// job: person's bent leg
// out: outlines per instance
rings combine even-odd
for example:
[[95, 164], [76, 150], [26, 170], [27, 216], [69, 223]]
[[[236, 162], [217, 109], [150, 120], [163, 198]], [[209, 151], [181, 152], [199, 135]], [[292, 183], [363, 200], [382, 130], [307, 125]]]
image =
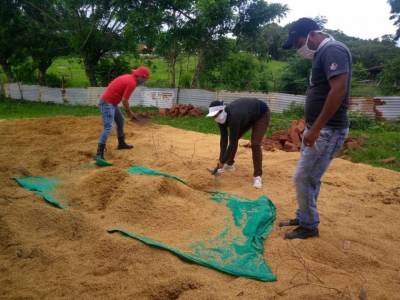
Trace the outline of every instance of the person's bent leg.
[[254, 171], [253, 174], [254, 177], [262, 176], [262, 147], [261, 149], [263, 139], [265, 135], [269, 124], [270, 118], [270, 114], [269, 110], [264, 114], [257, 120], [253, 126], [252, 130], [251, 139], [251, 144], [253, 164]]
[[119, 108], [117, 107], [116, 106], [114, 119], [116, 124], [117, 129], [118, 145], [117, 149], [131, 149], [134, 147], [133, 146], [128, 144], [125, 142], [124, 125], [124, 118]]
[[262, 161], [263, 157], [262, 152], [262, 147], [261, 149], [263, 139], [266, 133], [269, 123], [270, 117], [270, 113], [268, 109], [255, 123], [252, 128], [251, 143], [252, 154], [253, 164], [253, 187], [258, 188], [262, 188]]

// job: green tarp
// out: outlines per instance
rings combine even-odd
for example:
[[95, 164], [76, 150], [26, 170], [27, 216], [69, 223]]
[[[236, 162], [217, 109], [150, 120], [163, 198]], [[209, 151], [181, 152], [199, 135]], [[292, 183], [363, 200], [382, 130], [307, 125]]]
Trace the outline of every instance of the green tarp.
[[206, 241], [200, 241], [193, 243], [189, 246], [191, 252], [185, 252], [162, 243], [123, 229], [113, 229], [108, 231], [111, 233], [118, 232], [125, 236], [135, 239], [149, 245], [167, 250], [187, 260], [233, 275], [246, 277], [263, 281], [275, 281], [276, 279], [271, 270], [264, 261], [263, 254], [264, 250], [263, 243], [272, 228], [275, 217], [275, 208], [273, 204], [267, 197], [263, 196], [254, 201], [250, 201], [233, 196], [228, 194], [215, 192], [213, 197], [209, 199], [222, 203], [228, 206], [232, 214], [231, 217], [234, 221], [232, 226], [227, 225], [223, 231]]
[[172, 175], [166, 173], [151, 169], [141, 166], [134, 166], [129, 168], [128, 167], [128, 172], [132, 174], [140, 174], [154, 176], [161, 176], [176, 180], [182, 183], [186, 184], [187, 183], [180, 178], [176, 176]]
[[55, 186], [60, 182], [56, 180], [49, 178], [44, 177], [22, 176], [23, 177], [14, 178], [17, 183], [21, 186], [29, 190], [34, 192], [41, 197], [50, 204], [59, 208], [64, 208], [64, 206], [59, 203], [50, 193], [54, 190]]
[[[183, 251], [147, 237], [119, 228], [108, 230], [109, 233], [117, 232], [152, 246], [165, 249], [189, 261], [233, 275], [246, 277], [264, 281], [276, 281], [275, 277], [265, 262], [263, 257], [264, 249], [263, 244], [271, 229], [276, 216], [275, 207], [266, 196], [262, 196], [255, 200], [240, 198], [226, 193], [216, 192], [210, 192], [209, 200], [214, 201], [221, 205], [226, 205], [231, 212], [228, 216], [221, 216], [225, 221], [226, 226], [221, 232], [207, 240], [193, 242]], [[15, 179], [20, 185], [42, 196], [46, 201], [59, 208], [64, 207], [48, 193], [53, 191], [58, 181], [49, 178], [24, 176]], [[128, 173], [167, 177], [185, 183], [181, 178], [144, 167], [130, 167]]]

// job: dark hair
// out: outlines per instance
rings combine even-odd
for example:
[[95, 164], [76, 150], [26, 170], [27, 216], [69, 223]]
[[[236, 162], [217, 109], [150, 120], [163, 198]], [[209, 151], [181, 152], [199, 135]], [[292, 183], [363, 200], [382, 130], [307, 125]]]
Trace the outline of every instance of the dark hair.
[[212, 101], [209, 106], [210, 107], [220, 106], [224, 105], [223, 101], [215, 100], [216, 101]]
[[307, 37], [307, 36], [311, 31], [315, 31], [320, 30], [320, 28], [318, 24], [313, 20], [309, 18], [301, 18], [296, 21], [290, 25], [288, 38], [284, 45], [283, 44], [283, 49], [288, 49], [292, 48], [297, 38], [302, 37]]

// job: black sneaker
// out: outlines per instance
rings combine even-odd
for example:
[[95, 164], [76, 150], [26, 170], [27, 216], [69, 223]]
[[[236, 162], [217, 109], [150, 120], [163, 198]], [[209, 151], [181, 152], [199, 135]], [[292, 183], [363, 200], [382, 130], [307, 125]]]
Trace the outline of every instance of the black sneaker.
[[296, 219], [289, 219], [283, 220], [279, 223], [279, 227], [294, 226], [299, 226], [299, 220], [295, 218]]
[[312, 229], [308, 229], [301, 226], [299, 226], [292, 231], [285, 233], [284, 238], [285, 239], [305, 239], [319, 236], [319, 232], [318, 228]]

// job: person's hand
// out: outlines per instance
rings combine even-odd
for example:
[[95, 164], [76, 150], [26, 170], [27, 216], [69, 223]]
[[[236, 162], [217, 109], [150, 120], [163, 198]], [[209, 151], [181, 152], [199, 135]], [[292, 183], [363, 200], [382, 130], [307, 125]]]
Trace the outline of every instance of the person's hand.
[[212, 175], [217, 176], [221, 175], [221, 174], [225, 171], [221, 168], [216, 167], [211, 173]]
[[320, 130], [316, 129], [312, 127], [307, 131], [307, 132], [303, 139], [303, 142], [305, 146], [309, 147], [313, 147], [320, 134]]
[[135, 117], [134, 116], [133, 112], [129, 111], [126, 111], [126, 113], [129, 119], [131, 120]]
[[211, 171], [211, 173], [212, 175], [217, 176], [221, 175], [224, 171], [223, 166], [224, 168], [224, 164], [220, 162], [219, 161], [217, 165], [214, 169], [214, 170]]

